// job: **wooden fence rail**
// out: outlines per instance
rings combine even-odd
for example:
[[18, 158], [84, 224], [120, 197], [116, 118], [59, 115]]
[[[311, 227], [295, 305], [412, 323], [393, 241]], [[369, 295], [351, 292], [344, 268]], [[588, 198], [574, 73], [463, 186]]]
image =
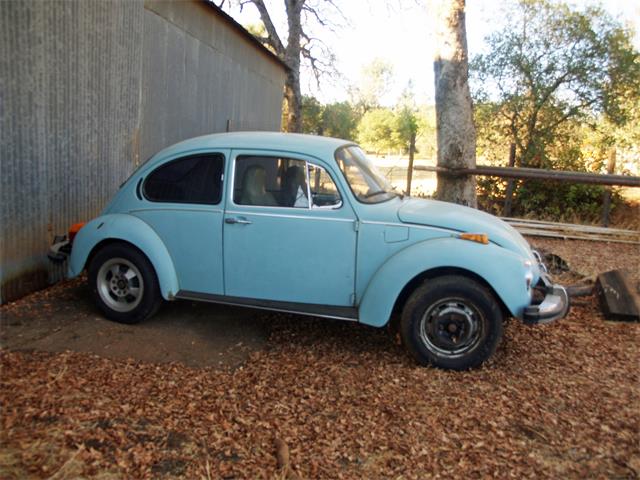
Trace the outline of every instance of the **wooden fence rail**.
[[583, 172], [560, 171], [543, 169], [510, 167], [480, 166], [473, 168], [459, 168], [453, 169], [444, 167], [415, 165], [413, 170], [433, 172], [455, 176], [469, 175], [494, 176], [504, 178], [527, 179], [536, 179], [574, 183], [593, 184], [615, 186], [640, 187], [640, 176], [635, 176], [591, 173]]
[[[511, 214], [512, 198], [514, 187], [514, 179], [534, 179], [585, 184], [593, 184], [611, 186], [640, 187], [640, 176], [616, 175], [611, 173], [615, 167], [615, 153], [609, 160], [607, 174], [528, 168], [514, 167], [515, 159], [515, 146], [511, 144], [509, 163], [509, 167], [485, 166], [477, 166], [473, 168], [449, 168], [437, 166], [427, 166], [417, 165], [412, 168], [419, 171], [434, 172], [440, 174], [455, 176], [471, 175], [492, 176], [509, 179], [503, 209], [503, 215], [509, 217]], [[610, 190], [606, 189], [603, 196], [603, 207], [601, 219], [601, 224], [606, 228], [609, 223], [609, 214], [611, 201]], [[410, 189], [410, 183], [408, 183], [408, 189]]]

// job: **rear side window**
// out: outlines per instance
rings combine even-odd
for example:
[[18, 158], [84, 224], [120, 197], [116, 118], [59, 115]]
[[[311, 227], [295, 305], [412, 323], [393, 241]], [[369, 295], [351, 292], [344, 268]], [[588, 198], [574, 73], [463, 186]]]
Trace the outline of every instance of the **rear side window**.
[[150, 174], [144, 182], [143, 191], [146, 198], [154, 202], [179, 203], [210, 204], [219, 204], [221, 199], [224, 158], [221, 154], [206, 154], [186, 157], [169, 162], [159, 167]]

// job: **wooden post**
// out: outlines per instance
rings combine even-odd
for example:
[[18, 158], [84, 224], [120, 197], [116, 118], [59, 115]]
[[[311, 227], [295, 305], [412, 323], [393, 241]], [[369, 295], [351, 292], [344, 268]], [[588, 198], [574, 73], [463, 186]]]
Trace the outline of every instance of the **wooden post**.
[[[601, 219], [601, 223], [603, 227], [608, 227], [609, 223], [609, 218], [611, 203], [611, 188], [607, 186], [603, 194], [603, 207]], [[607, 166], [607, 174], [611, 175], [615, 172], [616, 158], [616, 150], [615, 146], [611, 146], [609, 153], [609, 156]]]
[[[510, 217], [511, 215], [512, 203], [512, 199], [514, 187], [515, 180], [509, 178], [507, 185], [505, 195], [505, 199], [503, 211], [503, 216]], [[516, 146], [513, 142], [510, 146], [508, 167], [515, 167], [515, 160]]]
[[412, 132], [410, 139], [409, 152], [409, 160], [407, 172], [407, 177], [406, 196], [410, 196], [411, 192], [411, 188], [413, 167], [414, 162], [415, 146], [416, 134]]

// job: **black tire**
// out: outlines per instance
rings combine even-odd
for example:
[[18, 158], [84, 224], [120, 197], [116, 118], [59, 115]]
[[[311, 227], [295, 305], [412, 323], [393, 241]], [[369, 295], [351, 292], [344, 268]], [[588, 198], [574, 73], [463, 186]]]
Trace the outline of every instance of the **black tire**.
[[403, 310], [400, 328], [403, 342], [411, 355], [421, 365], [431, 365], [445, 369], [464, 370], [478, 367], [494, 353], [502, 337], [503, 331], [503, 314], [500, 306], [490, 291], [480, 283], [461, 275], [448, 275], [428, 280], [410, 296]]
[[150, 262], [144, 254], [132, 245], [123, 242], [107, 244], [93, 256], [88, 268], [89, 285], [95, 301], [98, 307], [106, 317], [117, 322], [128, 324], [138, 323], [152, 316], [157, 310], [161, 304], [161, 297], [158, 280], [154, 269]]

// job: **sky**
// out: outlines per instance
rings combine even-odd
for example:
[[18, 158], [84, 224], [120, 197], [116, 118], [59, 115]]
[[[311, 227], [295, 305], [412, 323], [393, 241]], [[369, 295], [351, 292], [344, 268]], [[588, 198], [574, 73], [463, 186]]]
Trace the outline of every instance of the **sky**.
[[[343, 24], [332, 32], [328, 30], [318, 30], [314, 33], [325, 41], [336, 57], [336, 68], [342, 75], [336, 79], [323, 78], [319, 89], [309, 72], [303, 72], [301, 79], [303, 93], [313, 95], [324, 103], [347, 100], [349, 86], [357, 84], [363, 67], [379, 57], [392, 65], [394, 76], [391, 91], [380, 101], [384, 105], [392, 105], [410, 80], [418, 104], [433, 103], [434, 85], [432, 61], [434, 56], [433, 21], [427, 6], [428, 0], [333, 0], [341, 9], [346, 20], [339, 20]], [[508, 20], [500, 17], [500, 0], [467, 0], [466, 23], [469, 56], [480, 53], [486, 48], [484, 38]], [[601, 2], [602, 6], [614, 16], [625, 22], [630, 22], [636, 32], [634, 41], [636, 48], [640, 50], [640, 0], [610, 0]], [[286, 39], [284, 8], [282, 0], [265, 0], [282, 40]], [[259, 16], [253, 5], [246, 5], [241, 13], [237, 7], [227, 11], [242, 25], [258, 22]], [[575, 0], [571, 4], [580, 5], [585, 1]], [[320, 4], [320, 0], [309, 0]]]

